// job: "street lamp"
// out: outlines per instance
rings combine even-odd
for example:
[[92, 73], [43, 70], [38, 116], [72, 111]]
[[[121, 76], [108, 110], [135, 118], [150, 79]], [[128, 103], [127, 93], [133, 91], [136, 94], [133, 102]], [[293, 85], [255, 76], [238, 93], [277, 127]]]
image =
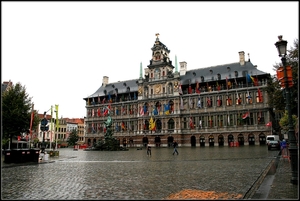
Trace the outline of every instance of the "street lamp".
[[279, 41], [275, 43], [276, 48], [278, 49], [279, 57], [281, 57], [282, 65], [283, 65], [285, 89], [286, 101], [286, 106], [288, 113], [288, 122], [289, 128], [288, 133], [289, 147], [288, 147], [290, 155], [291, 166], [292, 174], [291, 183], [297, 185], [298, 183], [298, 149], [293, 125], [291, 109], [291, 100], [289, 84], [287, 73], [286, 59], [287, 41], [283, 40], [282, 39], [282, 35], [278, 36]]

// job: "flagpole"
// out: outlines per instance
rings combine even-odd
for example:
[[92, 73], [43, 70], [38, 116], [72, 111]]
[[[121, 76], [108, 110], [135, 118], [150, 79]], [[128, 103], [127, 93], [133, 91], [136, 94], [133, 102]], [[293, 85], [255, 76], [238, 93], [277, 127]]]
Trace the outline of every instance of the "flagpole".
[[31, 148], [32, 133], [32, 126], [34, 115], [34, 104], [32, 104], [31, 118], [30, 125], [30, 138], [29, 143], [30, 141], [29, 148]]

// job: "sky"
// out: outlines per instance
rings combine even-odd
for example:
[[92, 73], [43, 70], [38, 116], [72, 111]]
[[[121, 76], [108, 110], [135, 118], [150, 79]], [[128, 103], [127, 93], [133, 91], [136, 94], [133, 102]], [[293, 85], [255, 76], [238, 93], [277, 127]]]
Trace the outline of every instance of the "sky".
[[46, 111], [50, 114], [51, 106], [59, 105], [58, 116], [65, 118], [84, 118], [86, 114], [86, 104], [83, 99], [95, 93], [102, 84], [103, 76], [109, 76], [109, 83], [134, 79], [138, 79], [140, 75], [140, 62], [143, 69], [149, 65], [152, 54], [151, 49], [156, 39], [155, 33], [159, 33], [159, 40], [170, 49], [170, 58], [175, 67], [175, 56], [179, 67], [179, 62], [186, 61], [188, 70], [232, 63], [240, 61], [238, 52], [244, 51], [246, 61], [250, 57], [251, 62], [260, 70], [274, 75], [273, 65], [281, 62], [275, 44], [278, 40], [278, 36], [282, 35], [284, 40], [288, 41], [288, 50], [292, 47], [295, 40], [299, 35], [299, 1], [252, 2], [210, 1], [168, 1], [164, 2], [152, 1], [55, 1], [1, 1], [1, 80], [22, 84], [31, 98], [35, 109], [41, 114]]

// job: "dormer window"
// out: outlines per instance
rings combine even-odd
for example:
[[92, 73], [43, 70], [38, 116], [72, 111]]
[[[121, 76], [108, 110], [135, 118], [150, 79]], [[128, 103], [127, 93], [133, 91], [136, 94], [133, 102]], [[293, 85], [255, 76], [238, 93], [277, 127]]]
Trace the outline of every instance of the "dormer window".
[[107, 91], [105, 90], [103, 91], [106, 96], [107, 92]]
[[235, 77], [238, 77], [238, 71], [233, 72], [235, 73]]
[[218, 78], [216, 79], [221, 80], [221, 76], [218, 72], [217, 77]]
[[213, 74], [213, 70], [210, 70], [210, 73]]
[[204, 78], [205, 77], [201, 76], [201, 82], [204, 82]]
[[124, 81], [123, 85], [126, 86], [127, 85]]
[[113, 83], [112, 88], [114, 88], [115, 87]]
[[232, 69], [229, 67], [227, 67], [227, 71], [230, 71]]
[[193, 72], [193, 75], [196, 76], [196, 74], [197, 73]]
[[130, 92], [130, 87], [127, 87], [127, 91], [125, 92]]

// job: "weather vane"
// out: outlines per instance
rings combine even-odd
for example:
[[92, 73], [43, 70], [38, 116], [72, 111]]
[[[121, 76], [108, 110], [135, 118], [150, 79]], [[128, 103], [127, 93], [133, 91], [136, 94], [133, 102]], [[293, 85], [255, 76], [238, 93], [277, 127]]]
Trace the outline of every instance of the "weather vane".
[[157, 37], [157, 39], [160, 34], [158, 33], [157, 33], [155, 34]]

